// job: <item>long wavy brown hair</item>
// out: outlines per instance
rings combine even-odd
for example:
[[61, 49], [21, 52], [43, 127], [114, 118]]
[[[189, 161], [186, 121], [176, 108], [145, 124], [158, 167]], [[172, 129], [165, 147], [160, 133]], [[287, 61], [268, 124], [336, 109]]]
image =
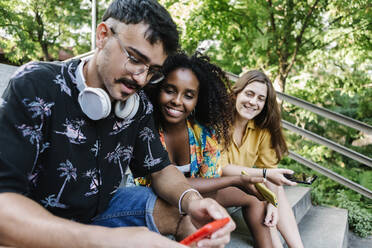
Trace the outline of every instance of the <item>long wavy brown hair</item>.
[[[256, 126], [261, 129], [267, 129], [271, 136], [271, 141], [272, 147], [275, 151], [279, 162], [283, 156], [288, 150], [282, 130], [281, 125], [281, 116], [278, 104], [276, 98], [276, 94], [271, 81], [263, 72], [256, 70], [252, 70], [243, 74], [237, 81], [232, 88], [232, 97], [235, 104], [236, 104], [237, 95], [249, 84], [256, 82], [265, 84], [267, 87], [267, 95], [264, 107], [261, 112], [253, 119]], [[238, 114], [235, 107], [234, 114], [234, 122], [237, 114]]]

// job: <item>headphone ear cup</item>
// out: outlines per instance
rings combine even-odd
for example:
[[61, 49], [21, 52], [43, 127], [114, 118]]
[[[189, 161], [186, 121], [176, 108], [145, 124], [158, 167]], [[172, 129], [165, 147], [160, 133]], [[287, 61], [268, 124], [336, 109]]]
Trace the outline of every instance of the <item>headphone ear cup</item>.
[[135, 93], [129, 97], [125, 102], [122, 102], [118, 101], [115, 106], [115, 112], [116, 116], [122, 119], [132, 119], [136, 114], [138, 110], [139, 106], [140, 99], [137, 93]]
[[103, 89], [97, 88], [86, 87], [85, 89], [80, 92], [78, 97], [78, 101], [82, 110], [90, 119], [95, 120], [99, 120], [105, 118], [110, 114], [111, 110], [111, 103], [110, 99], [108, 95]]

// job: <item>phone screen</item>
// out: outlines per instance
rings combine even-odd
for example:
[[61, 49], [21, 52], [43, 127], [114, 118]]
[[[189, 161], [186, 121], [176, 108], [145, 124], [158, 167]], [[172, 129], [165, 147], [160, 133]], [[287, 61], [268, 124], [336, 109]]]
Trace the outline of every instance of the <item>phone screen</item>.
[[316, 175], [312, 175], [301, 172], [300, 173], [296, 172], [292, 174], [284, 174], [284, 175], [287, 179], [298, 183], [309, 184], [309, 185], [313, 183], [317, 177]]

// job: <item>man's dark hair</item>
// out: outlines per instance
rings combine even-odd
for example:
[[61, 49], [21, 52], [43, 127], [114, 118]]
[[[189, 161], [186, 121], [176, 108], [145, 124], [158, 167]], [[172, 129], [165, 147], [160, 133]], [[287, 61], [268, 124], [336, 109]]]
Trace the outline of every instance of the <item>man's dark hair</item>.
[[176, 24], [175, 24], [167, 10], [155, 0], [114, 0], [103, 15], [102, 21], [105, 21], [110, 18], [117, 20], [126, 24], [136, 24], [143, 22], [149, 25], [149, 29], [147, 30], [145, 35], [147, 40], [152, 44], [161, 41], [164, 49], [167, 54], [173, 54], [179, 49], [179, 36]]

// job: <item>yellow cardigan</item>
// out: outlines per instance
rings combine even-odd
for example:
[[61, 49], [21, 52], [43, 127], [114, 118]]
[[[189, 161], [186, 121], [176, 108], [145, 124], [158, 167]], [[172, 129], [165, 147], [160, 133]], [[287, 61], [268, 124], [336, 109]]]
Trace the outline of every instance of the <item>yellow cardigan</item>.
[[250, 167], [269, 168], [277, 168], [278, 161], [275, 150], [272, 148], [271, 141], [271, 136], [268, 130], [262, 129], [255, 127], [254, 121], [250, 120], [248, 123], [243, 137], [241, 146], [238, 147], [233, 140], [229, 147], [222, 152], [220, 162], [222, 167], [227, 165], [232, 164]]

